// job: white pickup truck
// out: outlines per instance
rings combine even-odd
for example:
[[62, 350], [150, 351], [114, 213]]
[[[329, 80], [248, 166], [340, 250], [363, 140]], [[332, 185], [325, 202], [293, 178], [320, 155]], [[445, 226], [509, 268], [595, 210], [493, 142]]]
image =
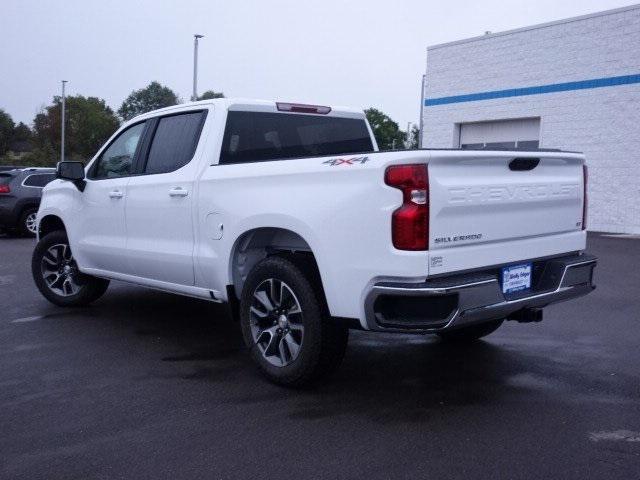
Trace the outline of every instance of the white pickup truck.
[[585, 253], [586, 170], [582, 154], [557, 151], [415, 150], [380, 152], [362, 110], [249, 100], [220, 99], [180, 105], [144, 114], [124, 124], [86, 166], [78, 162], [60, 162], [56, 180], [46, 186], [38, 214], [39, 236], [32, 263], [33, 278], [42, 294], [57, 306], [88, 304], [104, 294], [111, 279], [231, 305], [253, 358], [270, 380], [287, 385], [305, 384], [336, 368], [344, 353], [350, 328], [387, 332], [435, 333], [447, 340], [473, 340], [492, 333], [504, 320], [537, 321], [548, 304], [590, 293], [595, 257]]

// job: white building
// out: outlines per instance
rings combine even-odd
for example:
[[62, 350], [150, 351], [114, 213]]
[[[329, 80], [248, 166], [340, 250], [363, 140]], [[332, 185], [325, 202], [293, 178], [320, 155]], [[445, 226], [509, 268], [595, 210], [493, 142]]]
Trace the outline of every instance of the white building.
[[588, 226], [589, 230], [640, 234], [640, 4], [604, 12], [428, 47], [422, 113], [422, 146], [437, 148], [490, 146], [558, 148], [585, 152], [589, 168], [589, 213]]

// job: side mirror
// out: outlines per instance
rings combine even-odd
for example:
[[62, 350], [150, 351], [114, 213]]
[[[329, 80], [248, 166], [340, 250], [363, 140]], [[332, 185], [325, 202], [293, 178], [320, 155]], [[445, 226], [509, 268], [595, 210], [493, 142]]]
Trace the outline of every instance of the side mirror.
[[56, 177], [60, 179], [68, 180], [73, 181], [84, 180], [85, 176], [84, 165], [82, 162], [72, 161], [62, 161], [58, 163], [56, 169]]
[[77, 161], [62, 161], [57, 163], [56, 172], [56, 178], [66, 180], [72, 181], [80, 191], [83, 191], [86, 184], [84, 180], [85, 176], [84, 163]]

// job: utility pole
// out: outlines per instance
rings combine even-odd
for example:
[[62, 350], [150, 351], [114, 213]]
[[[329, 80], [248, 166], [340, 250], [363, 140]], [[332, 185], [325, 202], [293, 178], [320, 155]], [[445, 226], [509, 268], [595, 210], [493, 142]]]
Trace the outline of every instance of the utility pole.
[[197, 98], [197, 84], [198, 52], [198, 43], [199, 39], [204, 37], [204, 35], [198, 34], [194, 34], [194, 59], [193, 63], [194, 67], [193, 74], [193, 91], [191, 100], [196, 102]]
[[67, 82], [66, 80], [62, 80], [62, 90], [61, 113], [61, 144], [60, 161], [64, 161], [65, 157], [65, 111], [66, 105], [65, 90], [65, 86]]
[[411, 144], [412, 138], [412, 132], [411, 128], [412, 126], [412, 122], [408, 122], [407, 126], [405, 146], [406, 149], [409, 149]]

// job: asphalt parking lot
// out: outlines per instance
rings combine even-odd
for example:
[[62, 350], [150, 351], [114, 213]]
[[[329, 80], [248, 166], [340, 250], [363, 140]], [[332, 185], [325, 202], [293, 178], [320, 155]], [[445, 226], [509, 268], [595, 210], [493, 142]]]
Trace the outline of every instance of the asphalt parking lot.
[[497, 333], [471, 347], [448, 347], [434, 338], [352, 332], [349, 350], [340, 371], [325, 384], [310, 391], [291, 391], [268, 384], [254, 368], [242, 346], [240, 332], [220, 306], [113, 282], [106, 296], [89, 308], [65, 310], [46, 303], [32, 284], [29, 263], [34, 240], [0, 237], [0, 478], [50, 479], [93, 478], [390, 478], [564, 478], [640, 478], [640, 240], [591, 235], [589, 250], [601, 259], [596, 271], [597, 290], [587, 297], [548, 308], [542, 324], [505, 324]]

